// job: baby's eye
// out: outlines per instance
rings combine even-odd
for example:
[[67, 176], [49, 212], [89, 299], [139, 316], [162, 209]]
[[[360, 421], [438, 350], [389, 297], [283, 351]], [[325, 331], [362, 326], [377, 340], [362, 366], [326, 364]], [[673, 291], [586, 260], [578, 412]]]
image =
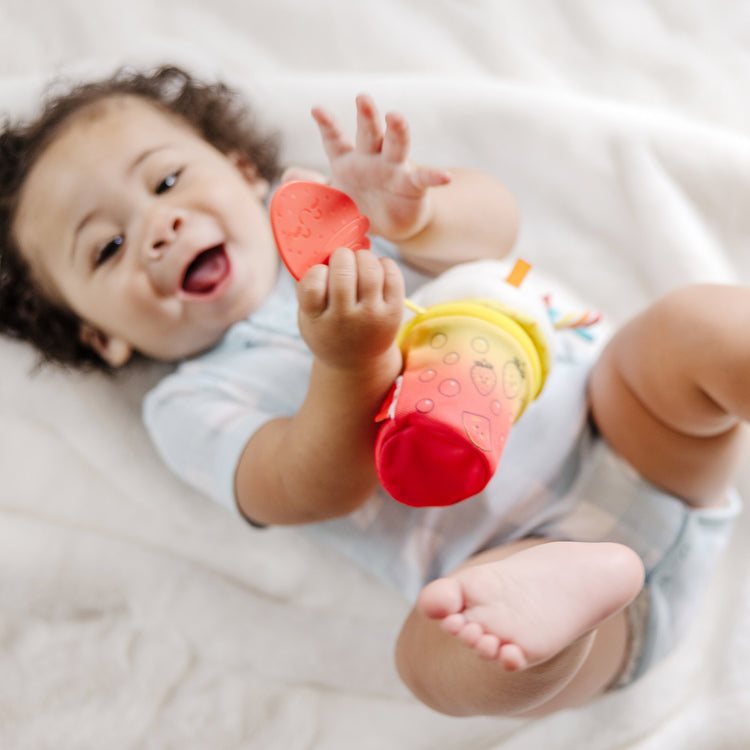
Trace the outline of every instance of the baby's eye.
[[98, 267], [114, 256], [119, 250], [124, 242], [124, 238], [122, 235], [118, 235], [102, 246], [101, 246], [96, 255], [95, 262], [95, 267]]
[[154, 192], [158, 195], [166, 192], [176, 184], [182, 171], [181, 168], [171, 173], [161, 181]]

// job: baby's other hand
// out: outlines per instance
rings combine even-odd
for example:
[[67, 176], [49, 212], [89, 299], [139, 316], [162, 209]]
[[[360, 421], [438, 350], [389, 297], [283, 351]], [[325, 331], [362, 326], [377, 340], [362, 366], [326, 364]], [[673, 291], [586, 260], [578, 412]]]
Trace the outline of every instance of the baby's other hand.
[[404, 282], [400, 269], [392, 259], [386, 258], [381, 259], [369, 250], [353, 251], [344, 247], [334, 250], [328, 265], [316, 265], [309, 269], [298, 283], [299, 317], [301, 335], [315, 356], [331, 366], [343, 369], [366, 370], [382, 355], [392, 356], [397, 349], [395, 338], [401, 322], [404, 306]]
[[357, 97], [357, 127], [354, 144], [332, 115], [321, 108], [313, 108], [312, 113], [318, 125], [331, 168], [332, 186], [346, 192], [356, 203], [360, 212], [369, 218], [373, 232], [394, 241], [407, 239], [416, 235], [429, 223], [432, 213], [429, 197], [429, 188], [447, 184], [450, 180], [450, 174], [444, 170], [415, 164], [409, 159], [410, 137], [408, 123], [402, 115], [390, 111], [385, 117], [385, 132], [372, 98], [364, 93]]

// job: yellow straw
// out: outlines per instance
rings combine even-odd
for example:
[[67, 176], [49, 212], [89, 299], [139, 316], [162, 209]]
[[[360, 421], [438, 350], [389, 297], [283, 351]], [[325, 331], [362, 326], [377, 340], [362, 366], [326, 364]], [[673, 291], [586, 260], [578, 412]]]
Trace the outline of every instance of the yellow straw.
[[409, 299], [407, 297], [404, 302], [405, 306], [409, 309], [417, 314], [422, 314], [426, 309], [418, 305]]

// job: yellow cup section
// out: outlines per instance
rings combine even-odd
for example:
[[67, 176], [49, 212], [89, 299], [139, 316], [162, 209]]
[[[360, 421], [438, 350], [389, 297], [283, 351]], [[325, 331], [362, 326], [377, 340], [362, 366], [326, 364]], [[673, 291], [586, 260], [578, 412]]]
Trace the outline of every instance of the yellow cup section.
[[525, 365], [528, 375], [526, 379], [526, 394], [517, 417], [529, 402], [533, 401], [541, 392], [551, 365], [551, 359], [547, 339], [541, 326], [530, 316], [493, 300], [481, 299], [470, 299], [431, 306], [405, 323], [399, 332], [397, 340], [406, 361], [410, 356], [409, 351], [421, 347], [432, 348], [432, 337], [437, 333], [452, 337], [451, 346], [458, 354], [466, 353], [472, 356], [483, 353], [476, 350], [478, 340], [495, 341], [499, 351], [506, 351], [506, 357], [514, 356]]

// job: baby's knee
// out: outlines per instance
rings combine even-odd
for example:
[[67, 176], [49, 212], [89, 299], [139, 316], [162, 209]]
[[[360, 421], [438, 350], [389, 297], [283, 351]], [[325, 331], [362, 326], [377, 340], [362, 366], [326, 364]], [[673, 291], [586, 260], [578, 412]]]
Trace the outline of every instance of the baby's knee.
[[699, 340], [701, 335], [712, 337], [728, 332], [743, 321], [750, 323], [750, 288], [737, 285], [701, 283], [687, 285], [671, 291], [658, 300], [645, 314], [653, 317], [657, 325], [666, 325], [680, 337], [689, 337], [694, 341]]

